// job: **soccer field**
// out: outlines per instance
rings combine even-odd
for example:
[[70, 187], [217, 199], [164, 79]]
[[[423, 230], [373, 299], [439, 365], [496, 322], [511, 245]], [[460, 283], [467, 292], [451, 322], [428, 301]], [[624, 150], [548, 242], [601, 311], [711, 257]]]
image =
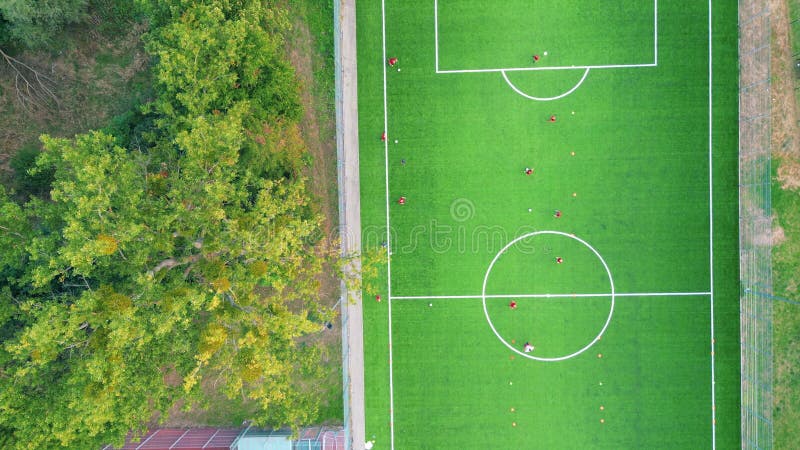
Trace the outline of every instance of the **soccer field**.
[[373, 281], [382, 299], [363, 298], [366, 434], [378, 449], [651, 449], [740, 448], [738, 182], [737, 9], [735, 2], [630, 0], [571, 1], [371, 0], [357, 3], [359, 144], [362, 236], [364, 249], [388, 248], [388, 258]]

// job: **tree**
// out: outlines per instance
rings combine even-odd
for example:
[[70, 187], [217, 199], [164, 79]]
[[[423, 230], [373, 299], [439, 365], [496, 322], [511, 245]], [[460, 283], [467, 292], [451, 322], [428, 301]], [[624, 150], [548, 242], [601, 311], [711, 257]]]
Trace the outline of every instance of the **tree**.
[[266, 9], [260, 1], [241, 1], [241, 9], [232, 9], [226, 6], [227, 1], [192, 6], [174, 21], [150, 33], [146, 38], [148, 51], [159, 58], [155, 72], [162, 95], [152, 105], [157, 113], [178, 126], [182, 125], [178, 119], [216, 111], [225, 111], [238, 101], [249, 100], [253, 119], [262, 121], [279, 117], [295, 122], [300, 116], [298, 86], [293, 69], [282, 54], [283, 41], [280, 33], [287, 31], [289, 24], [284, 13], [277, 9]]
[[318, 376], [318, 350], [300, 338], [320, 331], [333, 314], [318, 303], [318, 273], [336, 252], [321, 241], [320, 220], [300, 173], [306, 157], [296, 126], [296, 83], [280, 52], [280, 39], [266, 30], [276, 14], [256, 1], [241, 0], [220, 9], [205, 4], [191, 5], [149, 38], [148, 47], [159, 59], [155, 69], [159, 80], [156, 99], [143, 110], [156, 126], [145, 133], [147, 145], [125, 148], [112, 135], [94, 131], [71, 139], [41, 138], [45, 149], [29, 174], [52, 173], [49, 198], [34, 197], [21, 205], [0, 190], [0, 275], [4, 280], [0, 297], [0, 427], [4, 448], [91, 448], [106, 443], [120, 444], [129, 430], [143, 430], [158, 412], [163, 416], [177, 401], [202, 402], [204, 381], [217, 384], [225, 394], [254, 400], [260, 407], [255, 423], [296, 426], [312, 421], [317, 409], [315, 384], [298, 382]]
[[38, 48], [43, 47], [51, 43], [53, 36], [62, 29], [64, 25], [80, 21], [84, 15], [89, 0], [5, 0], [0, 3], [0, 32], [0, 44], [13, 44], [31, 48]]
[[[0, 201], [4, 220], [0, 228], [4, 253], [1, 270], [9, 283], [3, 294], [6, 313], [0, 384], [0, 423], [13, 429], [19, 446], [84, 445], [120, 439], [129, 429], [141, 429], [154, 410], [166, 411], [178, 399], [196, 399], [200, 394], [197, 383], [207, 377], [217, 377], [229, 395], [241, 395], [262, 403], [262, 422], [297, 425], [313, 418], [312, 392], [302, 392], [292, 378], [296, 371], [313, 371], [316, 360], [314, 348], [302, 349], [295, 339], [320, 330], [322, 324], [309, 321], [309, 312], [317, 313], [315, 277], [323, 261], [311, 241], [318, 232], [319, 218], [310, 212], [303, 180], [263, 180], [238, 163], [238, 151], [246, 137], [241, 127], [241, 107], [223, 115], [196, 119], [192, 127], [174, 140], [181, 157], [180, 169], [173, 172], [147, 161], [147, 155], [132, 153], [114, 145], [114, 138], [97, 132], [77, 137], [75, 141], [44, 138], [46, 152], [38, 161], [40, 168], [55, 168], [51, 202], [34, 199], [21, 208], [4, 195]], [[166, 371], [174, 371], [183, 380], [180, 388], [164, 381]]]

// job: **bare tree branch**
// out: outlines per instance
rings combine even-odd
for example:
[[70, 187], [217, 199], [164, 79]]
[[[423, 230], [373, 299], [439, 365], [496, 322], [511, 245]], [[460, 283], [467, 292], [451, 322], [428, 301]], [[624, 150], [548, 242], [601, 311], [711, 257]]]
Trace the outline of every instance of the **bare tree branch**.
[[170, 269], [177, 266], [186, 264], [190, 262], [185, 260], [184, 261], [180, 261], [174, 258], [168, 258], [158, 264], [152, 269], [147, 273], [152, 276], [164, 269]]
[[14, 85], [18, 101], [24, 109], [30, 111], [31, 108], [37, 108], [54, 110], [60, 107], [60, 101], [54, 92], [55, 86], [55, 81], [42, 73], [21, 61], [9, 55], [0, 48], [0, 56], [12, 70], [14, 75]]
[[248, 306], [242, 306], [236, 303], [234, 298], [228, 293], [226, 292], [227, 293], [223, 293], [223, 298], [233, 307], [245, 312], [250, 313], [254, 312], [256, 310], [252, 307]]
[[4, 226], [0, 226], [0, 230], [2, 230], [8, 233], [18, 237], [22, 239], [25, 239], [25, 237], [21, 234], [17, 232], [12, 231], [8, 228]]
[[[182, 259], [181, 261], [174, 258], [169, 258], [164, 260], [159, 263], [147, 273], [151, 276], [153, 276], [164, 269], [168, 270], [174, 267], [189, 264], [193, 264], [205, 256], [201, 254], [195, 254]], [[210, 257], [216, 257], [223, 252], [215, 252], [206, 256]], [[194, 246], [197, 248], [201, 248], [203, 244], [198, 244], [199, 240]]]

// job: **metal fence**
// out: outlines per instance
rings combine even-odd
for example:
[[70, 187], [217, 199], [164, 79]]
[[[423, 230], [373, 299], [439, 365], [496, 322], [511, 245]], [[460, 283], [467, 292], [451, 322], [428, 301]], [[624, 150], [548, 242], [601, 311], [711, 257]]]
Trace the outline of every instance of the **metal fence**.
[[320, 427], [305, 430], [304, 434], [297, 439], [292, 441], [292, 450], [346, 450], [345, 437], [344, 429], [338, 427], [334, 428]]
[[772, 412], [773, 403], [772, 386], [772, 278], [771, 255], [772, 232], [771, 213], [771, 177], [770, 38], [771, 40], [769, 0], [739, 0], [739, 55], [740, 59], [739, 132], [739, 183], [740, 259], [741, 294], [740, 303], [741, 337], [741, 408], [743, 449], [771, 449], [773, 445]]
[[[794, 73], [794, 97], [796, 102], [800, 105], [800, 0], [787, 0], [790, 25], [789, 31], [790, 35]], [[800, 124], [800, 119], [797, 123]]]

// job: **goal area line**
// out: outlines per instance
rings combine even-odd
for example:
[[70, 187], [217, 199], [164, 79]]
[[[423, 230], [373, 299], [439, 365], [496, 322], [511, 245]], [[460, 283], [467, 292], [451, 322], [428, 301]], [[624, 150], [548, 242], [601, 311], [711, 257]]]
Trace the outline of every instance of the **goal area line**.
[[435, 73], [439, 74], [460, 73], [479, 73], [490, 72], [531, 71], [552, 70], [591, 69], [635, 68], [640, 67], [654, 67], [658, 66], [658, 0], [653, 0], [653, 23], [654, 27], [653, 40], [653, 63], [611, 64], [589, 65], [554, 66], [548, 67], [533, 67], [474, 69], [440, 69], [439, 27], [439, 0], [434, 0], [434, 43], [435, 65]]
[[480, 69], [435, 69], [437, 74], [477, 73], [517, 72], [553, 71], [566, 70], [606, 69], [634, 68], [657, 67], [658, 63], [647, 63], [645, 64], [633, 64], [611, 65], [579, 65], [563, 66], [541, 67], [519, 68], [502, 68]]

